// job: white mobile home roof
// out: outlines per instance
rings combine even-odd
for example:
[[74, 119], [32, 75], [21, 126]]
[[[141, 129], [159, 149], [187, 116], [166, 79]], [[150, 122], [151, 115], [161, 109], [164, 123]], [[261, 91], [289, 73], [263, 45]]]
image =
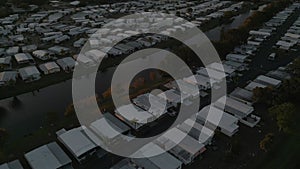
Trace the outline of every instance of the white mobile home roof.
[[19, 160], [16, 160], [14, 161], [0, 165], [0, 169], [23, 169], [23, 167], [20, 162]]
[[91, 150], [97, 147], [97, 146], [87, 135], [84, 130], [89, 130], [83, 126], [81, 127], [75, 128], [65, 132], [60, 135], [58, 135], [59, 140], [72, 152], [72, 154], [78, 157]]
[[97, 62], [100, 61], [102, 60], [100, 59], [103, 59], [106, 55], [107, 54], [99, 50], [94, 49], [92, 50], [91, 50], [85, 53], [85, 55], [91, 59], [92, 59]]
[[244, 88], [247, 90], [252, 91], [256, 88], [264, 88], [268, 86], [266, 85], [252, 81], [253, 82], [251, 82]]
[[203, 121], [207, 121], [212, 124], [219, 127], [231, 132], [232, 132], [238, 129], [240, 127], [236, 124], [238, 121], [239, 120], [235, 117], [227, 113], [226, 113], [219, 109], [209, 105], [204, 108], [197, 114], [197, 118], [199, 118]]
[[4, 72], [0, 72], [0, 83], [3, 82], [7, 82], [11, 80], [14, 80], [15, 81], [17, 76], [17, 72], [15, 71], [6, 71]]
[[240, 62], [245, 62], [248, 56], [247, 55], [233, 54], [228, 54], [226, 57], [227, 60], [230, 60]]
[[152, 114], [158, 118], [167, 112], [167, 109], [171, 107], [171, 105], [167, 103], [166, 103], [167, 105], [163, 104], [166, 102], [164, 99], [154, 95], [150, 93], [149, 93], [138, 96], [132, 101], [138, 106]]
[[214, 103], [212, 104], [216, 107], [222, 109], [224, 107], [225, 107], [225, 111], [232, 114], [236, 115], [243, 118], [244, 117], [248, 116], [250, 114], [254, 111], [254, 109], [253, 107], [238, 101], [226, 96], [223, 96]]
[[121, 116], [129, 121], [133, 121], [136, 120], [135, 122], [142, 124], [145, 124], [153, 120], [154, 118], [154, 116], [148, 112], [141, 109], [135, 106], [134, 105], [132, 109], [132, 106], [130, 105], [124, 105], [126, 106], [122, 106], [116, 109], [116, 112], [121, 115]]
[[200, 86], [211, 86], [215, 83], [216, 83], [218, 82], [214, 80], [202, 75], [193, 75], [195, 76], [191, 76], [187, 78], [182, 79], [190, 83], [199, 85]]
[[53, 142], [46, 145], [40, 147], [32, 151], [25, 154], [25, 157], [28, 162], [33, 169], [58, 169], [63, 166], [67, 164], [71, 163], [71, 160], [59, 146], [56, 142]]
[[215, 62], [213, 63], [212, 63], [206, 66], [208, 67], [215, 70], [222, 72], [223, 72], [230, 75], [231, 74], [235, 72], [235, 69], [234, 69], [227, 65], [224, 65], [220, 63]]
[[35, 75], [40, 75], [40, 73], [36, 67], [34, 66], [28, 66], [30, 67], [20, 68], [19, 70], [20, 76], [21, 74], [22, 79], [26, 79], [27, 77]]
[[[171, 155], [168, 153], [166, 152], [157, 156], [146, 158], [142, 158], [132, 159], [133, 162], [139, 166], [144, 168], [147, 169], [153, 169], [154, 166], [159, 169], [176, 169], [181, 168], [182, 164], [182, 162], [181, 162]], [[137, 152], [135, 153], [138, 153], [145, 157], [148, 157], [150, 153], [151, 154], [154, 154], [158, 152], [164, 152], [164, 150], [158, 146], [152, 143], [150, 143], [146, 145]]]
[[111, 169], [135, 169], [137, 168], [133, 165], [131, 163], [130, 159], [124, 159], [122, 160], [110, 168]]
[[[96, 133], [107, 138], [112, 139], [121, 134], [123, 134], [129, 131], [131, 129], [115, 117], [109, 113], [105, 113], [102, 118], [95, 121], [96, 122], [91, 123], [90, 128]], [[110, 125], [113, 128], [111, 129], [105, 126]]]
[[177, 128], [184, 132], [188, 133], [189, 135], [200, 142], [200, 143], [205, 144], [209, 139], [213, 137], [214, 133], [212, 130], [204, 126], [199, 123], [196, 122], [196, 118], [194, 117], [192, 118], [190, 118], [185, 121], [181, 125], [177, 126]]
[[190, 96], [186, 95], [188, 94], [180, 93], [183, 95], [181, 96], [179, 92], [173, 89], [171, 89], [166, 91], [162, 93], [161, 93], [158, 95], [157, 96], [166, 100], [172, 103], [181, 103]]
[[210, 68], [201, 68], [201, 69], [197, 71], [197, 75], [198, 74], [214, 79], [218, 81], [220, 81], [224, 80], [224, 79], [226, 76], [226, 74]]
[[249, 32], [250, 35], [254, 35], [265, 36], [267, 37], [271, 35], [271, 34], [267, 32], [257, 31], [255, 31], [253, 30]]
[[300, 39], [300, 35], [297, 34], [287, 33], [286, 32], [285, 36], [290, 37], [296, 39]]
[[274, 78], [278, 80], [290, 79], [291, 77], [292, 76], [288, 73], [284, 71], [278, 70], [274, 70], [276, 71], [271, 71], [266, 74], [269, 78], [270, 77]]
[[54, 62], [49, 62], [42, 64], [38, 67], [45, 72], [46, 71], [48, 71], [54, 69], [60, 69], [58, 65]]
[[59, 59], [56, 61], [62, 68], [69, 67], [74, 67], [76, 64], [75, 60], [71, 57], [67, 57], [65, 58]]
[[17, 53], [19, 54], [15, 54], [15, 56], [14, 56], [17, 62], [20, 62], [29, 61], [33, 60], [32, 56], [28, 53]]
[[179, 84], [177, 85], [182, 87], [182, 89], [179, 88], [179, 92], [180, 91], [183, 93], [187, 94], [191, 96], [195, 96], [199, 95], [199, 90], [198, 86], [192, 84], [185, 81], [181, 79], [175, 81]]
[[263, 84], [269, 85], [275, 87], [279, 86], [281, 83], [281, 81], [273, 78], [268, 77], [268, 76], [261, 75], [259, 76], [254, 80]]
[[[167, 139], [173, 143], [173, 147], [175, 144], [191, 154], [194, 155], [200, 152], [204, 149], [205, 149], [205, 145], [202, 144], [197, 141], [193, 138], [177, 128], [173, 128], [169, 130], [161, 137], [163, 137]], [[160, 142], [160, 139], [162, 138], [158, 138], [158, 142]], [[181, 154], [176, 154], [179, 155]]]
[[242, 88], [236, 88], [230, 95], [230, 97], [236, 98], [244, 101], [251, 102], [252, 102], [253, 92], [246, 90]]

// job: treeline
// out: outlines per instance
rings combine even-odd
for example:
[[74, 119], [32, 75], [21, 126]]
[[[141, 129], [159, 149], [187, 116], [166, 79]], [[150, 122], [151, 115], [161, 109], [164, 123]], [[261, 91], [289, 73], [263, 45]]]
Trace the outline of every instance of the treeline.
[[216, 42], [213, 42], [215, 47], [219, 53], [220, 57], [224, 60], [225, 56], [233, 50], [235, 46], [237, 46], [243, 43], [247, 40], [249, 31], [261, 27], [263, 23], [267, 22], [269, 20], [277, 13], [281, 11], [289, 5], [293, 1], [289, 0], [276, 0], [264, 8], [263, 11], [258, 11], [254, 12], [251, 16], [244, 21], [244, 23], [237, 28], [228, 30], [229, 31], [222, 32], [221, 36], [221, 40]]
[[259, 103], [267, 104], [269, 108], [269, 114], [276, 119], [277, 125], [280, 131], [287, 133], [295, 133], [297, 129], [297, 122], [300, 118], [300, 114], [298, 113], [300, 108], [298, 104], [300, 99], [300, 59], [298, 58], [290, 65], [289, 65], [288, 69], [291, 75], [292, 75], [291, 79], [285, 80], [279, 89], [267, 88], [261, 89], [263, 88], [256, 88], [254, 91], [254, 100]]

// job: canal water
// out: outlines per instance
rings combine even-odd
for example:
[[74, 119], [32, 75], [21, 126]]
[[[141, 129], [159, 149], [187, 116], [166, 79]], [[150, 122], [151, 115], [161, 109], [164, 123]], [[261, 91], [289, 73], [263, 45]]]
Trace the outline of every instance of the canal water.
[[[20, 95], [16, 99], [12, 98], [5, 99], [0, 101], [0, 128], [5, 128], [8, 132], [11, 139], [17, 137], [21, 137], [27, 135], [36, 130], [42, 125], [48, 113], [61, 113], [60, 119], [62, 118], [66, 108], [72, 101], [72, 82], [73, 81], [69, 80], [64, 82], [44, 88], [34, 92]], [[101, 73], [101, 83], [99, 78], [97, 78], [96, 85], [102, 85], [97, 87], [97, 93], [103, 93], [105, 89], [107, 89], [109, 85], [111, 77], [114, 71], [113, 69], [109, 69], [106, 71]]]
[[[212, 41], [219, 41], [221, 37], [222, 28], [225, 32], [226, 31], [230, 29], [238, 28], [248, 17], [252, 15], [255, 10], [251, 10], [234, 17], [232, 22], [228, 24], [224, 24], [214, 28], [215, 29], [208, 30], [210, 31], [205, 32], [206, 36]], [[258, 11], [262, 11], [267, 5], [262, 5], [256, 10]]]

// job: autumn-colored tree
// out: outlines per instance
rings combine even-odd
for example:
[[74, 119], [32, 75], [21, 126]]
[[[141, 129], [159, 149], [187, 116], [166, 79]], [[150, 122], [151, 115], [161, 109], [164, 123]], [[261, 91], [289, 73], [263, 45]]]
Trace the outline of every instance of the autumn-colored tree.
[[111, 87], [109, 88], [104, 92], [103, 92], [102, 96], [104, 97], [102, 98], [106, 98], [104, 99], [111, 97]]
[[153, 81], [156, 79], [156, 72], [150, 72], [149, 75], [150, 80]]
[[131, 87], [138, 89], [136, 88], [142, 87], [145, 83], [145, 78], [141, 77], [136, 79], [132, 82]]
[[66, 116], [70, 116], [74, 114], [75, 112], [74, 105], [73, 104], [69, 104], [66, 109], [64, 115]]
[[261, 139], [260, 145], [260, 149], [264, 151], [264, 152], [268, 152], [272, 144], [274, 135], [273, 133], [268, 133], [263, 139], [262, 141]]

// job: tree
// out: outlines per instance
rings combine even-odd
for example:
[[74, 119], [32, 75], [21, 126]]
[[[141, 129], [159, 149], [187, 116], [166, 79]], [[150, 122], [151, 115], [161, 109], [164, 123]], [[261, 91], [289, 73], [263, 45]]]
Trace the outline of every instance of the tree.
[[0, 143], [2, 144], [5, 140], [7, 138], [8, 134], [6, 130], [7, 129], [1, 128], [0, 129]]
[[74, 114], [75, 112], [74, 105], [73, 104], [69, 104], [66, 109], [64, 115], [66, 116], [70, 116]]
[[294, 105], [291, 103], [283, 103], [283, 104], [272, 106], [274, 107], [269, 108], [269, 110], [268, 110], [271, 115], [275, 116], [277, 123], [278, 128], [279, 126], [279, 131], [282, 131], [286, 133], [291, 133], [293, 130], [294, 125], [294, 121], [293, 119], [295, 116], [296, 109]]
[[297, 102], [300, 98], [300, 78], [296, 77], [289, 79], [284, 81], [280, 88], [279, 89], [276, 96], [275, 95], [274, 100], [275, 104], [279, 104], [285, 102]]
[[105, 99], [111, 97], [111, 91], [112, 91], [111, 87], [109, 88], [104, 92], [103, 91], [102, 97]]
[[131, 87], [135, 88], [136, 89], [143, 86], [145, 83], [145, 79], [143, 77], [139, 77], [141, 78], [137, 78], [136, 81], [135, 79], [131, 85]]
[[298, 58], [296, 59], [292, 62], [293, 63], [288, 66], [288, 67], [290, 71], [295, 77], [299, 77], [300, 75], [300, 59]]
[[268, 104], [271, 104], [272, 103], [273, 95], [273, 89], [272, 87], [260, 88], [258, 87], [253, 90], [253, 100], [256, 102]]
[[260, 143], [260, 149], [264, 151], [264, 152], [268, 152], [272, 144], [274, 135], [273, 133], [268, 133], [263, 139]]
[[153, 71], [149, 73], [149, 77], [151, 81], [154, 81], [156, 78], [156, 72]]

